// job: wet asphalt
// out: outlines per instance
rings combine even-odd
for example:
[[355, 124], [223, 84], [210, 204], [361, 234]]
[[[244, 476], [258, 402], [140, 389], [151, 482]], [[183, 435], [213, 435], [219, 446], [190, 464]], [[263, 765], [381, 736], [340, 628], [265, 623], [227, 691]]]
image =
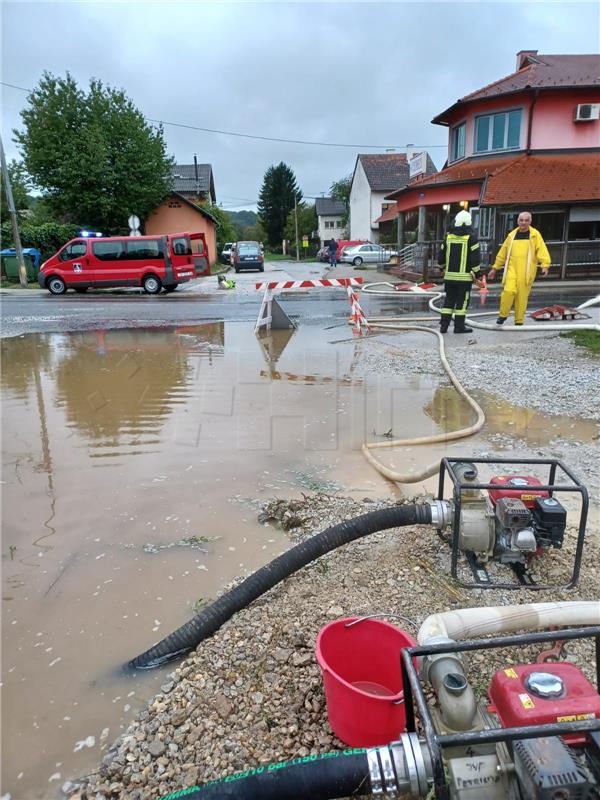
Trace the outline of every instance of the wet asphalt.
[[[197, 279], [179, 287], [175, 294], [148, 296], [141, 289], [99, 290], [80, 295], [70, 292], [58, 298], [41, 289], [0, 291], [2, 315], [1, 336], [10, 337], [30, 333], [64, 332], [77, 330], [150, 327], [200, 323], [221, 320], [256, 321], [264, 293], [256, 288], [257, 282], [315, 279], [338, 277], [361, 277], [365, 283], [398, 279], [372, 269], [357, 271], [349, 265], [340, 265], [332, 271], [327, 265], [316, 262], [268, 262], [264, 273], [248, 272], [228, 275], [236, 280], [236, 288], [228, 291], [219, 290], [216, 275]], [[333, 324], [347, 320], [349, 306], [346, 289], [336, 288], [290, 290], [276, 294], [286, 311], [296, 322], [307, 323], [330, 318]], [[590, 284], [571, 286], [539, 281], [531, 294], [530, 307], [558, 303], [575, 306], [597, 293], [597, 288]], [[386, 298], [362, 294], [361, 303], [368, 317], [396, 313], [424, 313], [427, 309], [427, 302], [397, 297]], [[486, 310], [498, 308], [498, 287], [493, 287], [487, 299]], [[479, 310], [475, 294], [470, 305], [472, 311]]]

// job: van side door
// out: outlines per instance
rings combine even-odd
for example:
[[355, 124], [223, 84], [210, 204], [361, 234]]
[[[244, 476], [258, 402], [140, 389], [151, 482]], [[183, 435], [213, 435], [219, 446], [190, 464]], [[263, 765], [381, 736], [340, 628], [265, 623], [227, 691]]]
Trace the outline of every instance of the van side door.
[[94, 286], [101, 287], [106, 287], [126, 285], [123, 281], [122, 271], [123, 267], [123, 257], [125, 253], [124, 245], [122, 240], [114, 239], [99, 239], [90, 241], [91, 249], [91, 261], [93, 262], [94, 274]]
[[149, 273], [156, 275], [164, 285], [166, 281], [165, 248], [166, 239], [158, 238], [133, 237], [125, 239], [126, 247], [124, 266], [124, 275], [126, 272], [127, 283], [122, 285], [141, 286], [143, 277]]

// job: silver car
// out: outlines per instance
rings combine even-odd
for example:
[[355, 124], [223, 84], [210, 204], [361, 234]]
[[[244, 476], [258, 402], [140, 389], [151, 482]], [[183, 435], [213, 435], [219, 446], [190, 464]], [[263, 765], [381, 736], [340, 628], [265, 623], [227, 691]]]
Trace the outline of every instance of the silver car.
[[397, 251], [377, 244], [368, 243], [345, 248], [342, 254], [341, 261], [346, 263], [350, 263], [355, 266], [359, 266], [363, 263], [387, 263], [391, 257], [397, 255]]

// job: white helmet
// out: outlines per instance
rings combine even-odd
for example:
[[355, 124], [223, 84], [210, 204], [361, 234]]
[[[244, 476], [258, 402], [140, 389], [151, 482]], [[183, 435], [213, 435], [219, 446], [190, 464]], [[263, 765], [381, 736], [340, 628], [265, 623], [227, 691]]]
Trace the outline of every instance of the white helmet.
[[472, 218], [470, 213], [465, 210], [461, 210], [456, 216], [454, 222], [455, 227], [466, 226], [472, 226]]

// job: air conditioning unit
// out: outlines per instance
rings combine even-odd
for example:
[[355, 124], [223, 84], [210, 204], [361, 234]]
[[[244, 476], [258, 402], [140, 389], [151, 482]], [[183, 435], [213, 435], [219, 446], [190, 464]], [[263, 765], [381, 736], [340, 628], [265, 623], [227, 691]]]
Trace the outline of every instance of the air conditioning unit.
[[575, 107], [574, 121], [589, 121], [598, 120], [600, 117], [600, 104], [580, 104]]

